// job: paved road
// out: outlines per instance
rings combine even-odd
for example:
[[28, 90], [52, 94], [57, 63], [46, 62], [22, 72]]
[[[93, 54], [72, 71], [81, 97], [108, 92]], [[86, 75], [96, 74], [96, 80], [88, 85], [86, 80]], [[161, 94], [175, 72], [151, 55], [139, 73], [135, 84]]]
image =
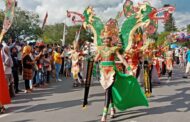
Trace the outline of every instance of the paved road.
[[[44, 89], [39, 89], [35, 91], [31, 94], [27, 94], [21, 93], [13, 100], [13, 104], [9, 105], [8, 108], [7, 113], [3, 115], [0, 115], [0, 122], [95, 122], [100, 121], [101, 116], [104, 97], [103, 89], [101, 87], [98, 83], [94, 83], [92, 87], [90, 92], [89, 105], [87, 109], [83, 110], [81, 104], [82, 103], [83, 89], [82, 88], [72, 89], [72, 79], [64, 79], [64, 81], [56, 83], [52, 83], [48, 88]], [[174, 76], [173, 80], [168, 82], [164, 76], [162, 79], [162, 84], [159, 86], [155, 86], [153, 90], [153, 96], [149, 99], [150, 105], [148, 108], [144, 107], [139, 107], [135, 108], [122, 112], [118, 112], [116, 118], [112, 120], [109, 119], [110, 122], [190, 122], [190, 79], [182, 79], [182, 73], [180, 69], [174, 71]]]

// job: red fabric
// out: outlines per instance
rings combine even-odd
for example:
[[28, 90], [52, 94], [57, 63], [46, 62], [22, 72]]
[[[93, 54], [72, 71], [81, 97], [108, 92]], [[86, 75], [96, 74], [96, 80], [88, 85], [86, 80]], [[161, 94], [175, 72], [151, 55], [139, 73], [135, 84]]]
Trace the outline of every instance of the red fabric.
[[5, 81], [5, 76], [3, 66], [2, 59], [0, 56], [0, 103], [4, 105], [12, 103], [11, 102], [11, 101], [8, 88], [8, 84], [6, 80]]

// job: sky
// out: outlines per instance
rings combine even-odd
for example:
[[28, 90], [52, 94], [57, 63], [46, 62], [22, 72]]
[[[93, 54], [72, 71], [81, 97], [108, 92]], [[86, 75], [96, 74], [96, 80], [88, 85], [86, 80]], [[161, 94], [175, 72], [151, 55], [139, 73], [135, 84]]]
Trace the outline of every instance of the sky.
[[[48, 24], [52, 24], [66, 21], [70, 21], [65, 19], [66, 17], [66, 10], [70, 10], [80, 12], [82, 13], [85, 8], [90, 5], [93, 6], [95, 11], [96, 15], [103, 19], [105, 21], [112, 17], [115, 17], [118, 11], [121, 11], [123, 3], [126, 0], [17, 0], [18, 2], [18, 6], [26, 10], [33, 11], [39, 14], [40, 15], [40, 19], [42, 22], [45, 15], [47, 11], [49, 16], [47, 22]], [[165, 4], [170, 4], [175, 6], [176, 8], [176, 12], [175, 10], [174, 16], [176, 23], [177, 27], [180, 28], [184, 27], [188, 24], [190, 24], [190, 0], [147, 0], [151, 2], [154, 7], [159, 8], [163, 6]], [[163, 31], [163, 23], [159, 22], [159, 31]], [[0, 9], [4, 9], [3, 3], [2, 0], [0, 0]], [[134, 3], [143, 2], [143, 0], [132, 0]]]

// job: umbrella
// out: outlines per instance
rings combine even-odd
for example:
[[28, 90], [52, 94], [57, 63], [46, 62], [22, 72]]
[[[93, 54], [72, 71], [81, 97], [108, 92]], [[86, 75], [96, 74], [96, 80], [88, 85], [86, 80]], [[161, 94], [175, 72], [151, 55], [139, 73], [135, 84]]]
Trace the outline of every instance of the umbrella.
[[178, 45], [176, 44], [171, 44], [170, 47], [171, 48], [173, 49], [178, 48]]

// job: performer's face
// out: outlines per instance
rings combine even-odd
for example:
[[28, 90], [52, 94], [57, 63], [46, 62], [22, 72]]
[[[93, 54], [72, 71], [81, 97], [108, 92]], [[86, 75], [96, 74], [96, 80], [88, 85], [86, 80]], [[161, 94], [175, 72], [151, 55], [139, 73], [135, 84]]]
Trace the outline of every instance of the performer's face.
[[104, 45], [106, 46], [110, 46], [110, 44], [111, 40], [109, 38], [105, 38], [104, 41]]

